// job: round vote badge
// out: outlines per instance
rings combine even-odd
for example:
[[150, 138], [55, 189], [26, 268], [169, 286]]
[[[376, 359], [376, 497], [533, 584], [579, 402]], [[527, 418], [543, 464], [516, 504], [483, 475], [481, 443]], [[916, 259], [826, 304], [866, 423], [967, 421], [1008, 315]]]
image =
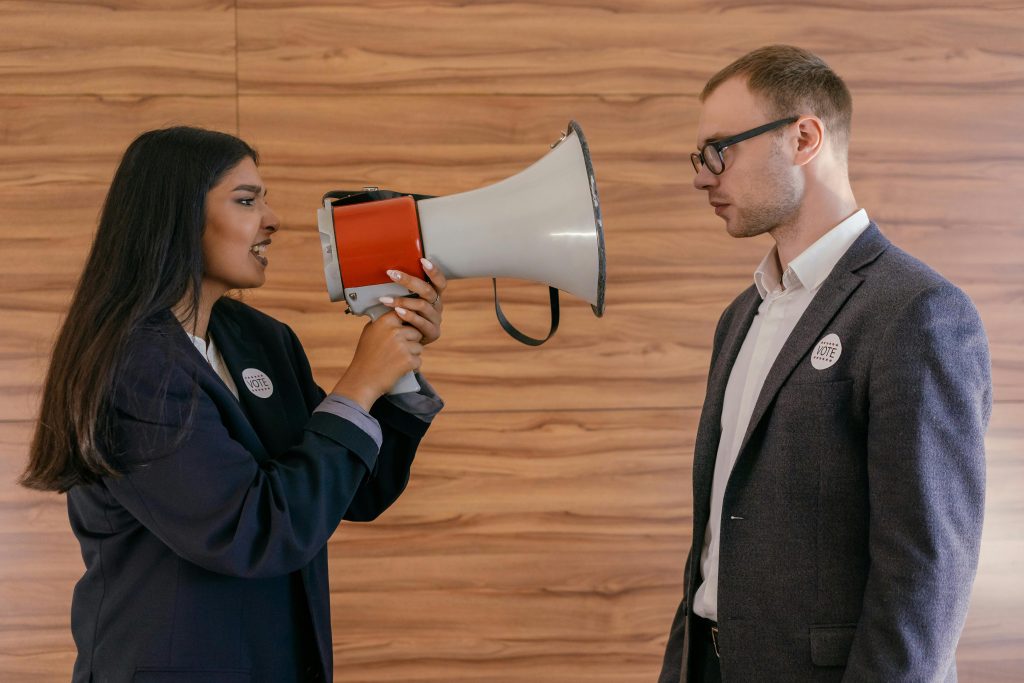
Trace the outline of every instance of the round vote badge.
[[811, 363], [814, 368], [818, 370], [823, 370], [835, 364], [838, 360], [842, 352], [842, 345], [838, 335], [832, 333], [821, 339], [815, 347], [811, 357]]
[[242, 371], [242, 377], [245, 384], [251, 393], [260, 398], [267, 398], [271, 396], [273, 392], [273, 385], [268, 375], [262, 371], [254, 368], [248, 368]]

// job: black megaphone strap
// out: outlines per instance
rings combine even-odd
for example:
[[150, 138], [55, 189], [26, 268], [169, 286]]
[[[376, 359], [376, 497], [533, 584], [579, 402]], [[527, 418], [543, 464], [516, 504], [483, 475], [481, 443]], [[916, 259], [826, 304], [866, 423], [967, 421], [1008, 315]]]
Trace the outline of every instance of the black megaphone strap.
[[558, 289], [549, 286], [549, 297], [551, 313], [551, 323], [548, 335], [541, 339], [532, 338], [517, 330], [507, 319], [500, 306], [497, 290], [497, 280], [492, 278], [496, 314], [499, 322], [504, 330], [517, 341], [530, 346], [539, 346], [551, 338], [557, 330], [559, 325], [559, 310]]

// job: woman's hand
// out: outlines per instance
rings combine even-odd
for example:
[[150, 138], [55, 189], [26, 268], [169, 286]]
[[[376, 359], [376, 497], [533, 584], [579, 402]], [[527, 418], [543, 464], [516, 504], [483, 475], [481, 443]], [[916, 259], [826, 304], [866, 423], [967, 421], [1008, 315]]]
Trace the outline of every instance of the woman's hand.
[[379, 302], [395, 310], [401, 320], [419, 331], [422, 335], [421, 344], [426, 345], [436, 341], [440, 336], [441, 332], [440, 328], [443, 315], [443, 301], [441, 296], [447, 286], [447, 280], [442, 271], [426, 259], [420, 259], [430, 281], [429, 283], [400, 271], [388, 271], [388, 275], [394, 281], [417, 295], [419, 298], [407, 297], [381, 297]]
[[441, 270], [425, 259], [421, 260], [431, 283], [398, 271], [389, 271], [389, 277], [420, 297], [381, 297], [380, 302], [394, 310], [365, 326], [348, 369], [332, 391], [351, 399], [367, 410], [404, 375], [420, 368], [423, 346], [437, 340], [440, 336], [443, 307], [441, 296], [447, 285], [447, 280]]
[[423, 345], [421, 341], [422, 334], [418, 329], [404, 324], [395, 312], [389, 312], [376, 320], [367, 324], [363, 329], [353, 358], [343, 377], [337, 383], [332, 392], [349, 398], [368, 411], [375, 401], [386, 392], [405, 374], [420, 369]]

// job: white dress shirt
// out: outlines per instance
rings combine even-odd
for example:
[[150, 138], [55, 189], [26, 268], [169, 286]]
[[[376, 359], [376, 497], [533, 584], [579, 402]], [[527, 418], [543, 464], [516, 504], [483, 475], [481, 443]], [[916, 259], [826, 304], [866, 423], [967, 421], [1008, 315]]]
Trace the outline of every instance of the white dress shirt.
[[202, 338], [193, 335], [186, 330], [186, 332], [194, 345], [199, 352], [210, 365], [234, 396], [237, 400], [239, 396], [237, 387], [232, 378], [223, 357], [212, 338], [208, 342]]
[[717, 453], [711, 495], [711, 508], [700, 559], [703, 581], [695, 593], [693, 612], [715, 622], [719, 614], [717, 597], [721, 522], [724, 493], [755, 405], [766, 378], [781, 349], [824, 281], [847, 250], [870, 224], [865, 210], [861, 209], [829, 231], [792, 261], [782, 274], [775, 247], [765, 256], [754, 275], [754, 282], [762, 299], [729, 377], [724, 397], [720, 441]]

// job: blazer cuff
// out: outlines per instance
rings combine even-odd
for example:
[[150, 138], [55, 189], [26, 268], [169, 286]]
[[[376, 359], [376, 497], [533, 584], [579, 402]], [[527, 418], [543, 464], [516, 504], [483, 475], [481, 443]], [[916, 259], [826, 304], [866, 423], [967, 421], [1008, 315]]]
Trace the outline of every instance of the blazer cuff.
[[385, 424], [413, 438], [420, 439], [426, 432], [434, 416], [440, 411], [444, 404], [433, 388], [420, 374], [415, 374], [421, 385], [420, 392], [406, 395], [402, 398], [385, 395], [378, 399], [371, 408], [370, 414], [383, 425]]
[[351, 422], [332, 413], [321, 411], [312, 414], [305, 428], [310, 431], [333, 441], [355, 454], [364, 464], [370, 473], [375, 469], [379, 449], [372, 437], [363, 430]]
[[416, 378], [421, 387], [419, 392], [390, 395], [384, 396], [392, 405], [411, 415], [429, 424], [444, 406], [444, 402], [437, 393], [433, 386], [420, 374], [416, 372]]
[[382, 430], [377, 420], [370, 415], [356, 402], [344, 396], [337, 394], [330, 394], [315, 408], [314, 412], [326, 412], [335, 415], [352, 423], [368, 434], [374, 441], [379, 451], [382, 443]]

